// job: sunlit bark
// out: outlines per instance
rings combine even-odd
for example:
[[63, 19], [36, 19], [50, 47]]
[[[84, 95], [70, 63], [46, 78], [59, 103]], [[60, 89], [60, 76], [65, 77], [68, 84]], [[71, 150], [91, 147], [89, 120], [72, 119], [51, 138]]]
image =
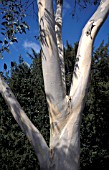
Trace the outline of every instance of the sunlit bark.
[[57, 1], [56, 7], [55, 22], [55, 28], [56, 36], [58, 51], [60, 61], [60, 65], [61, 71], [62, 81], [65, 93], [66, 93], [66, 89], [65, 76], [65, 72], [64, 57], [64, 51], [62, 39], [62, 14], [63, 2], [64, 1], [61, 0]]
[[[0, 77], [0, 92], [8, 105], [11, 112], [17, 122], [28, 138], [32, 144], [34, 148], [36, 154], [39, 160], [40, 166], [42, 170], [79, 170], [80, 148], [80, 130], [81, 114], [83, 109], [89, 81], [90, 73], [91, 62], [93, 43], [98, 31], [107, 17], [109, 13], [109, 0], [102, 1], [98, 8], [94, 14], [89, 20], [83, 30], [82, 33], [79, 44], [76, 60], [72, 81], [70, 92], [69, 96], [66, 97], [66, 93], [63, 79], [62, 70], [62, 63], [60, 64], [61, 57], [59, 51], [59, 47], [64, 48], [60, 45], [62, 45], [62, 24], [59, 28], [58, 22], [59, 23], [63, 23], [58, 20], [61, 15], [61, 10], [60, 0], [57, 0], [57, 5], [56, 18], [55, 20], [54, 14], [52, 0], [37, 0], [38, 4], [38, 13], [40, 32], [40, 39], [42, 50], [42, 65], [44, 81], [45, 91], [49, 107], [50, 122], [51, 126], [50, 141], [50, 150], [48, 147], [44, 139], [36, 127], [32, 123], [26, 115], [10, 89], [1, 76]], [[56, 26], [55, 21], [57, 21], [57, 28]]]
[[84, 99], [86, 95], [89, 81], [90, 69], [91, 65], [92, 51], [94, 40], [100, 28], [107, 17], [109, 13], [109, 0], [105, 0], [107, 1], [102, 1], [98, 8], [91, 18], [89, 20], [84, 28], [82, 32], [77, 53], [73, 76], [72, 83], [70, 91], [71, 100], [73, 110], [79, 106], [81, 106], [81, 110], [83, 107]]
[[65, 90], [63, 86], [63, 83], [61, 71], [60, 62], [58, 50], [57, 43], [55, 28], [55, 20], [53, 6], [53, 2], [50, 0], [43, 0], [45, 1], [38, 0], [38, 14], [39, 18], [40, 34], [40, 39], [42, 50], [42, 65], [44, 81], [45, 91], [49, 107], [50, 122], [51, 126], [50, 141], [50, 146], [52, 149], [52, 142], [54, 139], [55, 135], [60, 133], [61, 125], [60, 126], [60, 121], [65, 115], [67, 110], [67, 106], [66, 95]]

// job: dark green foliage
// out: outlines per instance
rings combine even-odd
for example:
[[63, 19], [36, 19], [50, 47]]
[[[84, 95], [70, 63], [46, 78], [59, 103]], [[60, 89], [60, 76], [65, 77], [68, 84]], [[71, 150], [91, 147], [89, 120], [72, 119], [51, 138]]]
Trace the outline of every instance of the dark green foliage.
[[[83, 114], [82, 122], [81, 127], [81, 170], [92, 170], [93, 168], [105, 170], [109, 167], [109, 116], [108, 112], [109, 108], [109, 50], [109, 44], [104, 45], [103, 41], [99, 48], [94, 52], [92, 60], [91, 77], [91, 82], [88, 95], [87, 100]], [[44, 91], [44, 87], [41, 66], [41, 61], [40, 54], [36, 54], [33, 49], [33, 54], [28, 56], [32, 57], [33, 63], [30, 67], [24, 62], [22, 57], [20, 55], [19, 61], [19, 65], [13, 62], [11, 70], [11, 78], [7, 77], [7, 80], [10, 86], [21, 105], [26, 113], [35, 125], [41, 132], [48, 143], [49, 143], [49, 122], [47, 105]], [[28, 140], [22, 132], [9, 111], [2, 97], [0, 97], [0, 152], [0, 166], [2, 170], [24, 170], [28, 169], [33, 170], [39, 169], [37, 159], [31, 146]], [[67, 93], [69, 92], [75, 60], [75, 58], [77, 51], [78, 43], [75, 43], [74, 48], [67, 42], [65, 53], [66, 83], [67, 81]]]
[[108, 168], [109, 168], [109, 117], [109, 44], [104, 45], [103, 41], [96, 51], [93, 56], [92, 66], [91, 73], [91, 83], [86, 104], [84, 111], [81, 128], [81, 168], [82, 170], [91, 169], [100, 169], [104, 170]]
[[[45, 97], [44, 90], [43, 80], [41, 68], [41, 58], [37, 55], [33, 61], [33, 65], [29, 68], [27, 65], [20, 56], [19, 60], [20, 64], [19, 65], [13, 64], [16, 66], [12, 67], [11, 74], [11, 78], [8, 78], [9, 85], [26, 113], [31, 120], [37, 127], [41, 132], [48, 143], [49, 143], [49, 123], [47, 105]], [[18, 169], [25, 170], [27, 169], [34, 170], [38, 168], [38, 164], [36, 156], [28, 140], [24, 135], [9, 111], [5, 103], [1, 97], [0, 98], [0, 116], [1, 120], [0, 131], [1, 131], [0, 144], [1, 157], [0, 166], [2, 170], [15, 170], [13, 169], [20, 170]]]
[[[10, 86], [12, 89], [17, 98], [21, 105], [24, 109], [27, 114], [32, 121], [34, 123], [44, 136], [47, 141], [47, 137], [49, 134], [49, 129], [48, 114], [47, 105], [44, 90], [43, 80], [42, 73], [41, 64], [41, 60], [40, 56], [35, 53], [35, 50], [34, 52], [34, 56], [33, 63], [30, 68], [28, 67], [27, 62], [26, 64], [20, 56], [20, 58], [19, 62], [20, 62], [19, 66], [14, 66], [16, 67], [12, 68], [12, 76], [10, 80]], [[48, 127], [48, 129], [46, 132], [46, 128], [43, 127]]]
[[74, 49], [68, 42], [67, 40], [66, 44], [66, 48], [64, 49], [65, 63], [65, 67], [66, 81], [67, 95], [69, 92], [70, 88], [72, 79], [72, 75], [74, 68], [75, 61], [77, 52], [78, 44], [78, 42], [74, 44]]

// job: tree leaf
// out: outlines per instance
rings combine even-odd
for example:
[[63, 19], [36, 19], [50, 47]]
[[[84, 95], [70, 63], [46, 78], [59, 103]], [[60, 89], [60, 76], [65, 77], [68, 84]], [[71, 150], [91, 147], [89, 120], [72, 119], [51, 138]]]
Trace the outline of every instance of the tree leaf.
[[17, 39], [15, 38], [14, 38], [10, 41], [13, 42], [17, 42], [18, 43]]
[[8, 41], [6, 40], [4, 40], [4, 44], [8, 44]]
[[8, 24], [8, 22], [7, 21], [0, 23], [4, 26], [7, 26]]
[[25, 28], [29, 29], [29, 27], [27, 23], [26, 22], [22, 22], [22, 23], [21, 26], [22, 24]]
[[6, 63], [4, 63], [4, 64], [4, 68], [6, 71], [7, 67]]
[[5, 48], [3, 49], [9, 53], [10, 51], [7, 47], [3, 47]]
[[5, 33], [1, 32], [2, 35], [5, 35]]

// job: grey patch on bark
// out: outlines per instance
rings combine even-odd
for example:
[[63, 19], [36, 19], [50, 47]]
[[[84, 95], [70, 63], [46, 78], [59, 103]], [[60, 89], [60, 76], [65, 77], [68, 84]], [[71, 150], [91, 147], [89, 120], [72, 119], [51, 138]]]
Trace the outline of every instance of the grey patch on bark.
[[92, 20], [90, 20], [91, 23], [86, 33], [86, 36], [89, 36], [90, 35], [91, 40], [92, 38], [91, 34], [93, 27], [94, 29], [95, 24], [94, 26], [94, 23], [95, 22], [93, 18]]
[[81, 56], [82, 55], [78, 55], [76, 58], [75, 62], [74, 71], [74, 75], [77, 79], [78, 77], [77, 71], [79, 70], [79, 63], [78, 63]]

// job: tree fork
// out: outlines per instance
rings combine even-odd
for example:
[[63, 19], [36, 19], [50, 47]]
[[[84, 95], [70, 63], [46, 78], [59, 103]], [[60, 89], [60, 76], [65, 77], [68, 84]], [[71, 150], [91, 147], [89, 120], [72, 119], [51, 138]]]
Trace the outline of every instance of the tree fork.
[[[101, 1], [101, 3], [96, 11], [84, 28], [82, 34], [79, 44], [73, 76], [70, 92], [67, 100], [65, 92], [63, 87], [62, 80], [61, 70], [59, 62], [59, 57], [56, 37], [55, 26], [55, 22], [53, 9], [53, 5], [51, 0], [38, 0], [38, 11], [40, 30], [40, 38], [42, 49], [42, 66], [44, 79], [45, 91], [46, 94], [50, 112], [50, 120], [54, 127], [54, 133], [53, 130], [51, 136], [52, 138], [52, 148], [49, 149], [44, 139], [36, 127], [32, 123], [26, 115], [7, 84], [6, 84], [4, 80], [0, 75], [0, 92], [5, 100], [13, 116], [31, 142], [39, 161], [42, 170], [79, 170], [80, 148], [80, 125], [82, 112], [85, 100], [84, 100], [87, 93], [87, 87], [89, 79], [92, 51], [93, 43], [98, 31], [107, 17], [109, 13], [109, 0]], [[57, 124], [60, 128], [57, 132]]]

